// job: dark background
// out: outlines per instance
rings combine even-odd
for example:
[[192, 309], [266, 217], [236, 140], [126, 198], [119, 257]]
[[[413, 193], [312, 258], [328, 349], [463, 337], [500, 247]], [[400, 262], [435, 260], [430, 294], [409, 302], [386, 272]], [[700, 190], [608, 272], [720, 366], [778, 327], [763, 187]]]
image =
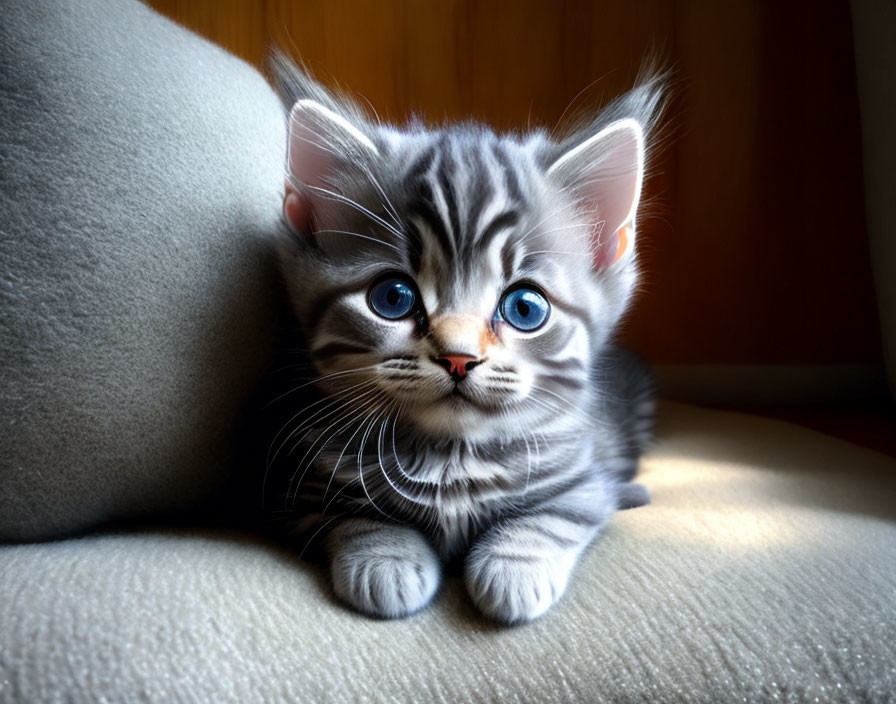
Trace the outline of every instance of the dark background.
[[643, 291], [628, 321], [624, 339], [656, 364], [881, 365], [882, 353], [865, 230], [858, 114], [849, 5], [842, 2], [659, 1], [419, 0], [230, 0], [152, 0], [152, 6], [261, 68], [273, 43], [302, 58], [322, 82], [343, 87], [371, 104], [384, 119], [400, 121], [413, 112], [435, 121], [473, 116], [502, 129], [555, 124], [565, 111], [587, 109], [629, 88], [645, 55], [658, 51], [676, 72], [675, 91], [662, 137], [664, 144], [647, 187], [648, 207], [640, 222], [640, 255], [645, 275]]

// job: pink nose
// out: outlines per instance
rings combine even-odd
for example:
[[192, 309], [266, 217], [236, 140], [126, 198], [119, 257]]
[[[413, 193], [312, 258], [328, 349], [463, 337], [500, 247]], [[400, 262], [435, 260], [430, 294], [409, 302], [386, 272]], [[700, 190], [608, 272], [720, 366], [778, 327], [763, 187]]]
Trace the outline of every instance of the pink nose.
[[479, 362], [473, 355], [451, 354], [437, 357], [433, 360], [445, 369], [453, 377], [458, 378], [464, 378], [469, 370], [476, 366]]

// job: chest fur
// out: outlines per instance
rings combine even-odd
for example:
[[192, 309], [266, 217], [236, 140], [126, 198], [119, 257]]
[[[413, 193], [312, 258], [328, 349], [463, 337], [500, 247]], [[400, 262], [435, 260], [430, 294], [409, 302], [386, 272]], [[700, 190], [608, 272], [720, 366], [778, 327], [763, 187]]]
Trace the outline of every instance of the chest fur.
[[[335, 472], [331, 471], [331, 493], [340, 493], [353, 501], [367, 503], [377, 512], [390, 519], [415, 525], [428, 536], [440, 554], [447, 559], [461, 552], [525, 490], [526, 468], [520, 469], [495, 459], [479, 457], [469, 452], [409, 451], [383, 453], [355, 455], [348, 460], [343, 456]], [[333, 467], [330, 457], [322, 457], [317, 476], [322, 478], [327, 466]]]

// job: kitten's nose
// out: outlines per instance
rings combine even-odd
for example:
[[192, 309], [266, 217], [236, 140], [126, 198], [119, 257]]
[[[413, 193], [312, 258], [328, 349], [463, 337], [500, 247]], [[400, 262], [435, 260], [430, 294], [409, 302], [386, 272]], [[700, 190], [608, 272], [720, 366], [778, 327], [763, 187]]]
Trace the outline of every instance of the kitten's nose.
[[465, 377], [468, 371], [472, 369], [480, 363], [474, 356], [461, 354], [449, 354], [434, 358], [434, 361], [445, 369], [455, 380], [460, 379]]

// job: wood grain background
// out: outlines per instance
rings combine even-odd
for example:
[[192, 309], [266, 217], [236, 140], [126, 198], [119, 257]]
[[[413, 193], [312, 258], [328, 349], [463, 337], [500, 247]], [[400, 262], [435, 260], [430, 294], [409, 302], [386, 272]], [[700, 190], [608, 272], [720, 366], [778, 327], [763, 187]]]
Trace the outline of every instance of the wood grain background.
[[384, 119], [401, 120], [413, 112], [435, 121], [473, 116], [500, 128], [555, 124], [567, 108], [584, 110], [629, 88], [644, 56], [657, 49], [677, 72], [676, 93], [669, 107], [665, 143], [646, 193], [652, 204], [641, 222], [640, 254], [645, 276], [643, 291], [627, 323], [624, 339], [656, 363], [881, 365], [881, 347], [866, 242], [850, 17], [847, 2], [773, 2], [678, 0], [557, 0], [150, 0], [155, 8], [261, 68], [272, 43], [302, 58], [324, 83], [341, 86], [370, 102]]

